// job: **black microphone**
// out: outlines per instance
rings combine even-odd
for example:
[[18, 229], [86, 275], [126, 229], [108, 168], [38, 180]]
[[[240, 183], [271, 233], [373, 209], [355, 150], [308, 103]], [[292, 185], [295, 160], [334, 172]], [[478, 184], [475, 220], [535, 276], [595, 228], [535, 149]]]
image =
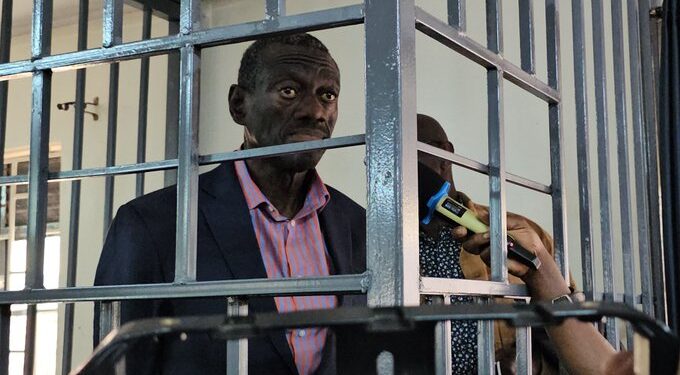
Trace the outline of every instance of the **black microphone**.
[[[422, 163], [418, 163], [419, 218], [422, 224], [428, 224], [435, 213], [444, 218], [450, 224], [454, 223], [465, 227], [475, 233], [481, 233], [488, 232], [488, 226], [482, 222], [470, 211], [462, 204], [449, 197], [450, 183], [446, 181], [437, 173]], [[510, 235], [507, 235], [507, 242], [508, 256], [513, 259], [533, 269], [538, 269], [541, 263], [536, 255], [520, 246]]]

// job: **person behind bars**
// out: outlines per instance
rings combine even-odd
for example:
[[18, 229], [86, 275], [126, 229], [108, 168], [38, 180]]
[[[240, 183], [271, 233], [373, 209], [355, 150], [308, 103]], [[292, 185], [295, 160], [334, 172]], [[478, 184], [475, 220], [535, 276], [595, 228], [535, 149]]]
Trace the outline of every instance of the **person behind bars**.
[[[280, 156], [224, 163], [199, 177], [196, 281], [265, 278], [303, 277], [361, 273], [365, 270], [365, 210], [351, 199], [324, 183], [315, 169], [324, 152], [320, 150]], [[307, 33], [258, 40], [250, 45], [242, 56], [237, 83], [229, 87], [229, 114], [244, 130], [242, 149], [247, 149], [330, 138], [336, 125], [341, 72], [323, 43]], [[142, 196], [120, 207], [108, 232], [96, 272], [95, 285], [173, 283], [175, 276], [176, 186]], [[335, 354], [329, 330], [313, 328], [283, 331], [249, 340], [249, 373], [254, 374], [335, 374]], [[129, 374], [225, 374], [225, 342], [200, 334], [189, 334], [185, 341], [165, 339], [154, 345], [144, 342], [137, 345], [125, 359]], [[197, 298], [151, 301], [127, 301], [122, 303], [122, 322], [158, 316], [190, 316], [227, 313], [226, 298]], [[249, 313], [282, 312], [310, 309], [323, 309], [365, 303], [365, 297], [321, 296], [249, 298]], [[96, 310], [94, 343], [99, 341], [98, 314]]]

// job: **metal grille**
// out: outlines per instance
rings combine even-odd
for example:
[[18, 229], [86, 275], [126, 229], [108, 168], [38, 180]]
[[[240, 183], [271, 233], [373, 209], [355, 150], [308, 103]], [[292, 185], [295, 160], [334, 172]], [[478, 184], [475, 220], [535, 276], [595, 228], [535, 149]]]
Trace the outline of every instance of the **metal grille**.
[[[266, 0], [265, 20], [207, 29], [200, 28], [200, 0], [182, 0], [170, 29], [176, 28], [169, 36], [150, 39], [152, 8], [145, 5], [143, 40], [122, 44], [122, 0], [104, 0], [102, 48], [87, 49], [87, 0], [81, 0], [77, 51], [55, 55], [50, 54], [52, 1], [33, 0], [31, 59], [9, 62], [13, 0], [3, 0], [0, 45], [0, 165], [4, 148], [8, 90], [7, 81], [25, 77], [32, 78], [32, 105], [30, 135], [30, 167], [27, 175], [0, 176], [0, 186], [28, 184], [28, 252], [25, 291], [0, 292], [0, 344], [8, 341], [9, 304], [28, 304], [25, 373], [33, 374], [36, 303], [66, 302], [62, 372], [70, 368], [73, 327], [73, 301], [102, 303], [103, 333], [116, 326], [120, 300], [222, 296], [367, 293], [371, 306], [418, 305], [421, 294], [448, 295], [465, 293], [479, 296], [482, 304], [492, 296], [527, 298], [525, 287], [507, 284], [505, 211], [507, 182], [551, 196], [557, 262], [566, 279], [569, 275], [566, 238], [566, 223], [560, 53], [574, 54], [579, 206], [584, 291], [593, 299], [622, 300], [664, 320], [663, 291], [663, 278], [651, 268], [660, 266], [658, 224], [656, 144], [654, 104], [654, 74], [648, 0], [627, 1], [628, 72], [624, 52], [623, 1], [611, 1], [615, 95], [621, 231], [624, 236], [622, 255], [625, 285], [624, 297], [615, 295], [613, 268], [618, 261], [612, 248], [612, 222], [609, 137], [607, 73], [603, 1], [591, 0], [597, 138], [599, 214], [594, 216], [591, 197], [588, 102], [584, 2], [571, 0], [573, 52], [560, 49], [559, 1], [545, 0], [548, 66], [548, 82], [537, 78], [533, 0], [519, 0], [521, 67], [503, 57], [502, 0], [486, 0], [486, 46], [466, 35], [466, 1], [448, 0], [448, 23], [407, 1], [379, 1], [295, 15], [286, 15], [284, 0]], [[201, 165], [313, 150], [364, 145], [367, 151], [367, 273], [319, 278], [196, 282], [196, 244], [198, 172]], [[273, 35], [361, 24], [366, 28], [366, 132], [362, 134], [325, 140], [206, 155], [198, 154], [199, 74], [202, 48], [236, 43]], [[114, 176], [137, 173], [136, 195], [143, 194], [145, 172], [175, 170], [178, 189], [175, 283], [102, 287], [75, 287], [80, 180], [105, 175], [105, 229], [112, 218]], [[419, 150], [489, 176], [492, 250], [491, 255], [491, 282], [419, 278], [417, 224], [416, 157]], [[421, 32], [486, 69], [488, 106], [488, 165], [416, 141], [415, 63], [416, 32]], [[76, 108], [84, 108], [85, 67], [110, 63], [110, 78], [106, 167], [82, 169], [83, 111], [76, 111], [72, 171], [48, 172], [52, 72], [77, 69]], [[168, 88], [168, 118], [178, 118], [176, 157], [154, 162], [145, 162], [146, 112], [140, 109], [137, 156], [135, 164], [115, 165], [119, 61], [141, 59], [139, 108], [147, 108], [150, 56], [178, 52], [179, 60], [169, 59], [169, 76], [178, 80]], [[549, 186], [506, 171], [503, 86], [508, 81], [545, 102], [548, 109], [551, 177]], [[66, 288], [47, 290], [43, 288], [42, 271], [47, 208], [47, 182], [72, 180], [70, 227]], [[492, 325], [480, 322], [480, 373], [493, 373], [494, 359]], [[592, 220], [600, 219], [604, 290], [596, 293], [594, 267], [595, 258]], [[518, 372], [530, 374], [530, 331], [522, 329], [518, 331]], [[631, 95], [633, 153], [638, 163], [630, 177], [626, 100]], [[606, 325], [606, 335], [615, 347], [620, 343], [618, 327], [612, 319]], [[637, 211], [638, 244], [633, 244], [632, 206]], [[0, 351], [0, 373], [6, 372], [7, 351]], [[633, 276], [641, 274], [641, 292], [636, 294]], [[640, 270], [635, 272], [633, 250], [639, 250]], [[441, 339], [444, 351], [450, 353], [449, 339]], [[634, 179], [637, 195], [633, 202], [630, 188]], [[243, 308], [234, 304], [231, 309], [237, 313]], [[239, 348], [228, 351], [237, 358]], [[450, 371], [450, 366], [440, 366], [441, 371]], [[171, 103], [177, 99], [176, 114]]]

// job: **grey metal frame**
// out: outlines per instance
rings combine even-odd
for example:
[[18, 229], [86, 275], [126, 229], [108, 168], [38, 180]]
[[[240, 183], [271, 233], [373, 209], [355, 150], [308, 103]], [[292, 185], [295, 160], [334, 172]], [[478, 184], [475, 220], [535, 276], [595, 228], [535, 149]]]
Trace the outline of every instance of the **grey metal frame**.
[[[63, 372], [70, 368], [74, 302], [94, 301], [102, 305], [102, 334], [118, 326], [120, 301], [132, 299], [367, 293], [370, 306], [417, 305], [422, 293], [447, 297], [457, 294], [475, 295], [485, 304], [494, 296], [527, 300], [527, 288], [507, 283], [505, 198], [506, 182], [551, 196], [556, 259], [564, 277], [568, 278], [560, 74], [560, 40], [558, 0], [546, 0], [548, 83], [536, 77], [534, 13], [533, 0], [519, 0], [521, 67], [503, 57], [501, 0], [487, 0], [487, 36], [486, 47], [466, 35], [466, 6], [464, 0], [447, 0], [448, 14], [445, 22], [414, 5], [414, 0], [387, 2], [368, 0], [363, 4], [287, 16], [285, 0], [266, 0], [263, 21], [206, 29], [200, 28], [200, 0], [181, 0], [178, 23], [171, 20], [169, 37], [151, 38], [151, 9], [145, 6], [142, 41], [122, 43], [122, 0], [104, 0], [103, 47], [87, 50], [87, 0], [81, 0], [78, 51], [56, 55], [50, 55], [51, 0], [34, 0], [32, 59], [8, 63], [12, 0], [4, 0], [0, 35], [0, 149], [4, 149], [7, 81], [33, 75], [30, 174], [22, 176], [0, 176], [0, 185], [29, 184], [28, 264], [25, 291], [0, 292], [0, 343], [8, 340], [9, 304], [28, 303], [25, 374], [32, 374], [36, 303], [66, 302]], [[367, 270], [365, 274], [277, 280], [264, 279], [196, 282], [197, 183], [199, 166], [228, 161], [366, 144], [368, 199], [367, 212]], [[252, 40], [269, 35], [331, 28], [365, 23], [366, 39], [366, 134], [208, 155], [198, 153], [198, 132], [200, 56], [203, 48]], [[627, 2], [629, 37], [634, 150], [636, 159], [646, 161], [636, 172], [641, 292], [638, 297], [631, 279], [634, 269], [632, 240], [624, 247], [625, 294], [614, 294], [609, 174], [606, 75], [604, 55], [603, 9], [601, 0], [592, 0], [597, 122], [599, 145], [598, 160], [605, 280], [604, 292], [597, 292], [594, 285], [588, 121], [583, 1], [572, 0], [575, 77], [576, 95], [578, 162], [584, 287], [590, 299], [623, 300], [630, 305], [642, 304], [644, 312], [664, 319], [663, 276], [649, 276], [652, 264], [659, 264], [657, 185], [653, 66], [650, 56], [648, 1]], [[114, 180], [116, 175], [137, 174], [136, 195], [144, 193], [144, 172], [175, 170], [178, 188], [175, 281], [169, 284], [75, 287], [80, 179], [105, 175], [105, 231], [112, 217]], [[419, 150], [489, 176], [492, 245], [491, 258], [492, 282], [419, 278], [416, 177], [416, 158]], [[489, 161], [487, 165], [416, 141], [415, 34], [418, 30], [488, 70]], [[85, 67], [111, 63], [106, 167], [82, 169], [83, 112], [76, 111], [72, 170], [53, 173], [47, 172], [51, 72], [78, 69], [76, 108], [84, 106]], [[549, 116], [551, 181], [549, 186], [506, 172], [503, 102], [503, 85], [506, 80], [546, 102]], [[66, 288], [45, 290], [42, 284], [47, 182], [73, 180]], [[137, 163], [125, 165], [115, 165], [118, 62], [141, 58]], [[168, 77], [181, 77], [178, 82], [168, 79], [168, 139], [165, 161], [145, 162], [149, 56], [179, 53], [179, 60], [169, 59]], [[622, 232], [629, 236], [632, 224], [628, 169], [628, 136], [626, 123], [622, 24], [623, 10], [620, 1], [612, 2], [614, 31], [616, 107], [621, 198]], [[480, 324], [479, 347], [479, 373], [492, 374], [494, 365], [493, 328], [489, 321]], [[527, 328], [517, 331], [519, 373], [531, 374], [531, 334]], [[618, 331], [613, 320], [607, 321], [607, 337], [614, 346], [618, 345]], [[226, 352], [230, 359], [243, 354], [243, 343], [230, 343]], [[233, 299], [229, 314], [240, 315], [247, 308], [242, 299]], [[443, 325], [443, 343], [450, 356], [450, 329]], [[0, 350], [0, 373], [6, 371], [7, 353]], [[440, 371], [449, 372], [447, 355], [441, 355]], [[173, 119], [178, 119], [176, 152], [173, 142]], [[229, 367], [228, 373], [242, 373], [244, 364]], [[171, 103], [178, 100], [177, 113]]]

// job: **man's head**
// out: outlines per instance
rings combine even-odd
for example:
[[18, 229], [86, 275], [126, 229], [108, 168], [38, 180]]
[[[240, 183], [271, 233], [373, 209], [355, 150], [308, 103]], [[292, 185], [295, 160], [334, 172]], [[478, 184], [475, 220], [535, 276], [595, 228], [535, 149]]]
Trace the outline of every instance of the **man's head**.
[[[338, 67], [326, 48], [319, 40], [308, 34], [291, 35], [258, 40], [247, 49], [242, 58], [237, 85], [231, 85], [229, 93], [229, 105], [230, 113], [235, 122], [244, 126], [244, 148], [253, 148], [311, 140], [329, 138], [333, 132], [337, 116], [337, 103], [340, 87], [340, 75]], [[279, 168], [296, 172], [301, 172], [315, 167], [323, 154], [323, 150], [271, 158], [272, 163], [277, 163]]]
[[[438, 121], [431, 117], [423, 114], [417, 114], [417, 137], [419, 141], [435, 147], [443, 149], [450, 152], [454, 152], [454, 147], [447, 137], [446, 133]], [[439, 174], [443, 178], [448, 181], [454, 186], [451, 167], [453, 163], [422, 152], [418, 152], [418, 160]]]

